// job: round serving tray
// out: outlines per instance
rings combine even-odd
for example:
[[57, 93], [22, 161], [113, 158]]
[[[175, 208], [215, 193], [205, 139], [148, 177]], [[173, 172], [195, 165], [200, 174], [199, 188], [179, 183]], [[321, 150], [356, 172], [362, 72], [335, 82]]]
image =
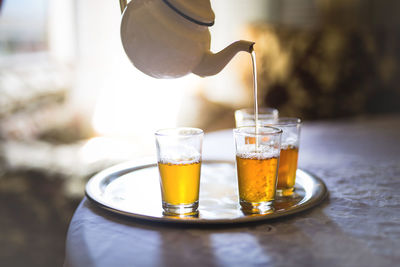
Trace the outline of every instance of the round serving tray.
[[163, 215], [161, 204], [161, 195], [157, 163], [123, 163], [107, 169], [92, 177], [86, 185], [86, 196], [96, 204], [112, 212], [135, 218], [158, 222], [168, 222], [190, 224], [224, 224], [250, 222], [277, 218], [297, 213], [318, 205], [327, 195], [328, 191], [323, 181], [307, 172], [299, 169], [297, 171], [295, 191], [293, 196], [275, 200], [275, 212], [263, 215], [247, 215], [242, 212], [239, 206], [237, 184], [234, 163], [225, 161], [202, 161], [199, 205], [199, 215], [190, 217], [186, 216], [180, 217]]

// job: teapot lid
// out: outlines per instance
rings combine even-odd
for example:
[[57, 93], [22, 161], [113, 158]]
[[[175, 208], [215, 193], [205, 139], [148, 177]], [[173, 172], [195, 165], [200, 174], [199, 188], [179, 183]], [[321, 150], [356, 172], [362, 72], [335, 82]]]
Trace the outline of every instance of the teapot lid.
[[189, 0], [191, 1], [185, 0], [163, 0], [164, 3], [180, 15], [185, 18], [197, 24], [205, 26], [212, 26], [214, 23], [215, 16], [211, 6], [210, 0]]

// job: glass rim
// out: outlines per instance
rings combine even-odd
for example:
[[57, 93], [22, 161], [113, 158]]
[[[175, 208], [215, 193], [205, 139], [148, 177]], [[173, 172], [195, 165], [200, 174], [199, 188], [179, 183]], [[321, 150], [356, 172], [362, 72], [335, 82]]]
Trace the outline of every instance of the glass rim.
[[[278, 109], [269, 107], [258, 107], [259, 115], [272, 115], [270, 116], [278, 115], [279, 113]], [[235, 113], [239, 113], [240, 112], [245, 115], [254, 115], [254, 108], [248, 107], [249, 108], [244, 108], [235, 110]], [[266, 113], [262, 113], [264, 112], [268, 112], [271, 114]]]
[[[271, 111], [271, 113], [278, 113], [279, 111], [275, 108], [263, 107], [259, 107], [258, 109], [259, 113], [261, 111]], [[247, 113], [254, 114], [254, 108], [250, 107], [248, 108], [243, 108], [235, 110], [235, 112], [243, 112]]]
[[300, 118], [294, 117], [280, 117], [274, 120], [263, 123], [262, 121], [259, 121], [258, 125], [265, 126], [294, 126], [301, 125], [302, 122]]
[[[155, 133], [156, 136], [188, 136], [186, 137], [195, 136], [199, 136], [204, 134], [204, 132], [203, 130], [199, 128], [189, 127], [177, 127], [173, 128], [165, 128], [157, 130]], [[185, 132], [186, 130], [186, 134]]]
[[253, 132], [248, 132], [240, 131], [246, 129], [250, 129], [250, 128], [255, 130], [255, 125], [253, 126], [241, 126], [233, 129], [234, 134], [244, 135], [253, 136], [261, 136], [274, 135], [278, 135], [283, 133], [283, 130], [279, 128], [271, 126], [264, 126], [256, 127], [259, 129], [271, 129], [274, 131], [270, 132], [265, 132], [263, 133], [259, 132], [257, 133]]

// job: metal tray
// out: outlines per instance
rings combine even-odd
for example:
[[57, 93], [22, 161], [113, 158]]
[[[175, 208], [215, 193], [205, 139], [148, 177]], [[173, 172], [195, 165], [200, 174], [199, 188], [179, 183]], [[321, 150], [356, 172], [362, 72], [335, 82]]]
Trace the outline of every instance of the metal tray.
[[235, 167], [234, 163], [223, 161], [202, 161], [199, 206], [199, 215], [190, 217], [166, 216], [162, 212], [158, 169], [156, 163], [123, 163], [107, 169], [92, 177], [86, 185], [86, 196], [96, 204], [112, 212], [135, 218], [157, 222], [168, 222], [190, 224], [227, 224], [249, 222], [272, 219], [297, 213], [316, 206], [327, 196], [328, 192], [326, 187], [322, 180], [298, 168], [294, 196], [287, 198], [282, 198], [275, 201], [275, 212], [263, 215], [247, 215], [242, 212], [238, 200], [238, 194]]

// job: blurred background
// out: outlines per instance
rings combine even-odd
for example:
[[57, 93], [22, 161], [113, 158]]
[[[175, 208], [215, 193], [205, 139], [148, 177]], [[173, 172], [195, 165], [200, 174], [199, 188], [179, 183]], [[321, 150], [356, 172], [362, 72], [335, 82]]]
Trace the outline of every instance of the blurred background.
[[[154, 144], [153, 133], [157, 128], [183, 126], [199, 127], [208, 132], [234, 127], [233, 113], [235, 109], [252, 106], [252, 74], [250, 54], [240, 53], [217, 76], [202, 78], [192, 75], [172, 80], [159, 80], [146, 76], [134, 68], [125, 55], [119, 37], [120, 14], [119, 0], [0, 0], [0, 241], [0, 262], [5, 266], [61, 266], [64, 258], [64, 244], [69, 221], [84, 194], [84, 186], [90, 176], [106, 167], [119, 162], [146, 156], [154, 157]], [[215, 24], [211, 29], [211, 51], [218, 51], [234, 41], [244, 39], [255, 41], [258, 67], [259, 103], [263, 106], [278, 108], [281, 116], [297, 116], [306, 121], [394, 113], [400, 111], [400, 15], [400, 2], [372, 0], [211, 0], [216, 17]]]

